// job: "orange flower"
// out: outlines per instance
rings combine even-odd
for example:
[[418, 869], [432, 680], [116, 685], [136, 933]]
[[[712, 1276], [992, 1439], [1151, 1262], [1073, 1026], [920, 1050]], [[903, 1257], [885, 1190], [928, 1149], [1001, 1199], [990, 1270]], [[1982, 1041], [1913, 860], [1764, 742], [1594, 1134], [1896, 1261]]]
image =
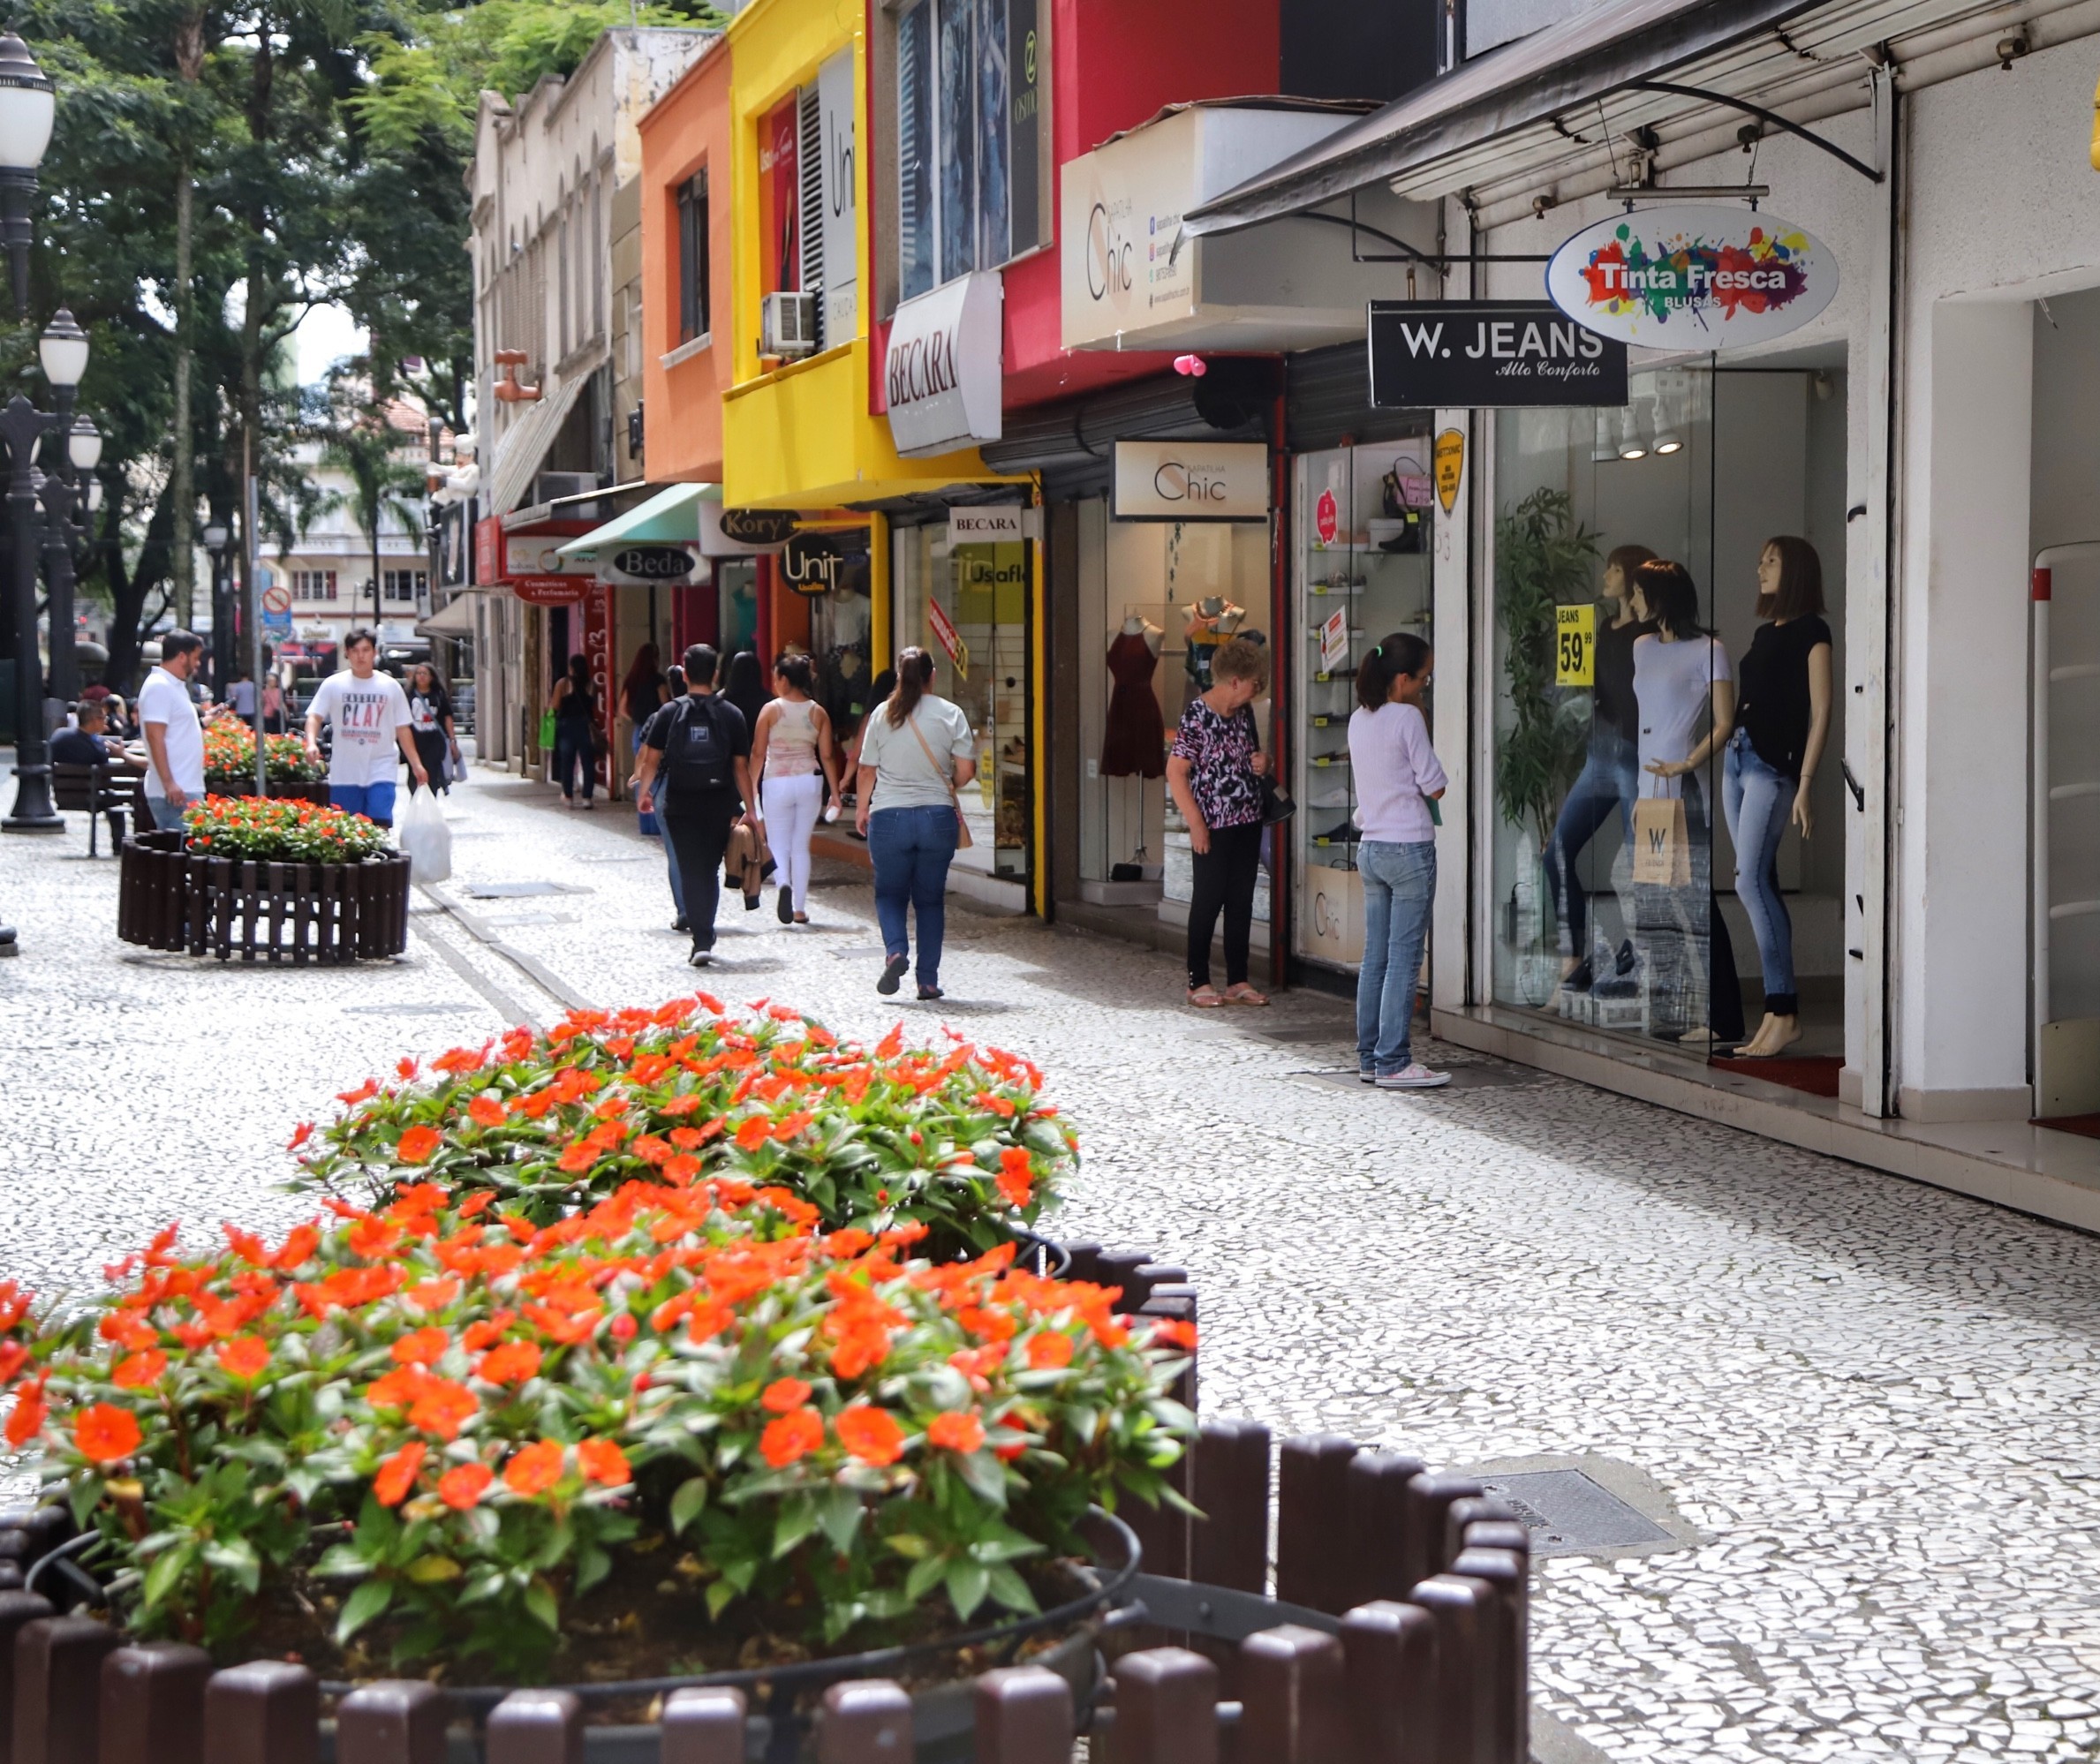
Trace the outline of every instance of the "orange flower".
[[621, 1487], [633, 1481], [631, 1468], [623, 1451], [615, 1441], [593, 1437], [581, 1442], [577, 1448], [579, 1466], [585, 1478], [608, 1487]]
[[458, 1511], [469, 1511], [478, 1504], [482, 1495], [495, 1480], [493, 1472], [483, 1463], [472, 1462], [455, 1466], [440, 1478], [437, 1487], [438, 1496], [446, 1505]]
[[501, 1127], [506, 1119], [506, 1112], [502, 1104], [486, 1096], [476, 1096], [468, 1105], [468, 1114], [476, 1124], [485, 1127]]
[[785, 1414], [805, 1404], [812, 1393], [812, 1386], [800, 1379], [789, 1376], [780, 1378], [768, 1386], [761, 1397], [762, 1406], [775, 1414]]
[[421, 1441], [413, 1441], [404, 1445], [386, 1461], [375, 1476], [373, 1485], [374, 1495], [382, 1506], [397, 1506], [409, 1493], [427, 1454], [427, 1447]]
[[97, 1464], [109, 1464], [130, 1456], [140, 1445], [142, 1435], [136, 1417], [130, 1410], [99, 1403], [80, 1411], [74, 1420], [74, 1444], [82, 1455]]
[[1008, 1148], [1001, 1152], [1001, 1167], [996, 1180], [1000, 1193], [1015, 1208], [1026, 1208], [1032, 1197], [1032, 1172], [1030, 1154], [1022, 1148]]
[[747, 1119], [737, 1127], [733, 1138], [738, 1147], [747, 1151], [754, 1150], [767, 1142], [771, 1135], [773, 1122], [764, 1115], [755, 1115]]
[[292, 1136], [286, 1147], [286, 1150], [293, 1150], [301, 1146], [313, 1133], [314, 1125], [311, 1122], [299, 1122], [296, 1127]]
[[1162, 1344], [1179, 1348], [1185, 1352], [1193, 1353], [1197, 1346], [1197, 1332], [1196, 1324], [1181, 1319], [1166, 1318], [1153, 1321], [1151, 1338], [1155, 1344]]
[[266, 1368], [270, 1358], [270, 1350], [267, 1343], [258, 1338], [244, 1336], [225, 1341], [216, 1349], [216, 1358], [222, 1368], [233, 1376], [245, 1379], [255, 1377]]
[[532, 1377], [539, 1371], [542, 1361], [542, 1352], [537, 1345], [528, 1342], [511, 1342], [494, 1348], [481, 1359], [476, 1368], [477, 1376], [487, 1382], [500, 1384], [520, 1383]]
[[545, 1439], [522, 1449], [512, 1457], [502, 1473], [505, 1484], [515, 1493], [528, 1496], [542, 1494], [560, 1481], [563, 1469], [563, 1448], [560, 1442]]
[[117, 1364], [111, 1373], [111, 1382], [122, 1389], [139, 1389], [155, 1383], [168, 1365], [167, 1354], [156, 1349], [146, 1349], [132, 1353]]
[[449, 1441], [456, 1437], [462, 1424], [480, 1411], [479, 1400], [462, 1385], [447, 1380], [430, 1378], [409, 1408], [408, 1419], [411, 1425]]
[[450, 1344], [450, 1336], [442, 1328], [431, 1326], [414, 1331], [400, 1338], [393, 1344], [390, 1351], [392, 1359], [399, 1365], [420, 1364], [427, 1367], [439, 1361]]
[[1032, 1335], [1025, 1345], [1029, 1367], [1034, 1370], [1054, 1369], [1069, 1366], [1073, 1359], [1074, 1345], [1070, 1337], [1055, 1331], [1045, 1331]]
[[903, 1454], [904, 1441], [903, 1429], [888, 1412], [864, 1403], [849, 1407], [837, 1415], [835, 1424], [841, 1443], [852, 1456], [872, 1466], [881, 1466], [895, 1463]]
[[768, 1424], [761, 1436], [760, 1451], [767, 1464], [777, 1470], [797, 1461], [823, 1445], [825, 1430], [822, 1418], [814, 1408], [802, 1407], [778, 1417]]
[[398, 1161], [404, 1164], [419, 1165], [427, 1162], [442, 1144], [442, 1136], [436, 1128], [425, 1125], [416, 1125], [404, 1130], [397, 1145], [396, 1155]]
[[928, 1443], [936, 1447], [963, 1454], [973, 1453], [983, 1446], [986, 1436], [985, 1429], [976, 1413], [967, 1412], [944, 1412], [934, 1416], [925, 1430]]
[[48, 1416], [48, 1407], [42, 1396], [42, 1380], [39, 1378], [21, 1387], [4, 1435], [8, 1444], [17, 1448], [24, 1446], [40, 1432]]

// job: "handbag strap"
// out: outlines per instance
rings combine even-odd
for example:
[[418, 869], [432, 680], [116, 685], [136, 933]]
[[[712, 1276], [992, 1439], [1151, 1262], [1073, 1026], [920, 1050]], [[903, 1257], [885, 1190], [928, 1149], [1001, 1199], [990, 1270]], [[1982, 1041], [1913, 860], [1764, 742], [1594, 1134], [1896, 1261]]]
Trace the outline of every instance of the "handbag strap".
[[952, 767], [949, 773], [944, 774], [918, 725], [915, 710], [913, 714], [907, 717], [906, 723], [937, 775], [942, 775], [953, 804], [958, 814], [961, 814], [959, 795], [952, 776]]

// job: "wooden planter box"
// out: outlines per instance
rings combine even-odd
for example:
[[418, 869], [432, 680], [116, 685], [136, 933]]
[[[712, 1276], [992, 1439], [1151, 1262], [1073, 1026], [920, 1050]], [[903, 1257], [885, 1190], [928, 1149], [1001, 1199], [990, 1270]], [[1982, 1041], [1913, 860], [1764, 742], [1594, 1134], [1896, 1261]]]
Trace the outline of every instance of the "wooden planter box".
[[157, 949], [245, 960], [333, 964], [395, 956], [406, 947], [410, 860], [394, 852], [355, 864], [253, 862], [190, 854], [179, 832], [150, 832], [126, 839], [121, 856], [118, 936], [125, 942]]

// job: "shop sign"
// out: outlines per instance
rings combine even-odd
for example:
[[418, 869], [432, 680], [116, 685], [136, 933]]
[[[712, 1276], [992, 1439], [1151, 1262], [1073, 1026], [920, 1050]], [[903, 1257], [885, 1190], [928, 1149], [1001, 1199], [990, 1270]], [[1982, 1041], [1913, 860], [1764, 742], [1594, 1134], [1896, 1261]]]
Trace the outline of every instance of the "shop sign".
[[960, 508], [950, 509], [947, 533], [950, 546], [967, 544], [998, 544], [1020, 542], [1029, 537], [1027, 511], [1016, 505], [981, 508]]
[[594, 560], [588, 557], [564, 557], [558, 549], [569, 541], [569, 535], [554, 535], [508, 539], [505, 545], [504, 567], [499, 577], [512, 579], [529, 577], [592, 576], [597, 571]]
[[679, 545], [640, 544], [619, 547], [610, 554], [610, 573], [605, 579], [640, 584], [677, 581], [690, 577], [695, 562], [689, 549]]
[[1329, 546], [1334, 544], [1339, 529], [1339, 505], [1333, 489], [1322, 489], [1316, 501], [1314, 515], [1315, 531], [1321, 545]]
[[1592, 329], [1546, 302], [1373, 302], [1369, 306], [1369, 362], [1371, 404], [1378, 408], [1510, 408], [1554, 406], [1620, 406], [1628, 399], [1626, 345]]
[[1466, 440], [1464, 433], [1456, 427], [1439, 432], [1432, 443], [1432, 470], [1439, 504], [1447, 516], [1453, 515], [1462, 479]]
[[1556, 686], [1586, 688], [1595, 684], [1596, 607], [1590, 604], [1556, 607]]
[[564, 607], [580, 604], [585, 599], [588, 580], [581, 576], [546, 576], [528, 575], [510, 578], [507, 584], [521, 601], [538, 607]]
[[966, 680], [968, 676], [969, 652], [948, 614], [937, 600], [929, 598], [927, 617], [929, 629], [937, 645], [947, 655], [959, 679]]
[[1002, 436], [1001, 327], [1002, 281], [999, 272], [981, 270], [956, 279], [899, 305], [889, 334], [883, 372], [884, 396], [894, 445], [906, 457], [938, 455]]
[[868, 531], [863, 528], [847, 534], [798, 534], [789, 540], [781, 556], [781, 578], [797, 592], [812, 598], [834, 591], [857, 566], [865, 569], [869, 554]]
[[1566, 240], [1547, 265], [1547, 293], [1559, 310], [1607, 336], [1651, 348], [1715, 351], [1757, 343], [1788, 334], [1811, 320], [1828, 305], [1839, 288], [1839, 262], [1831, 249], [1794, 223], [1756, 211], [1714, 204], [1688, 204], [1638, 209], [1597, 222]]
[[702, 556], [711, 558], [761, 554], [778, 551], [793, 534], [797, 516], [790, 510], [725, 509], [716, 502], [700, 502], [699, 508], [699, 542]]
[[1265, 521], [1269, 516], [1271, 479], [1268, 449], [1264, 442], [1158, 441], [1118, 441], [1114, 444], [1114, 514], [1118, 519], [1187, 522]]
[[1103, 342], [1195, 313], [1197, 253], [1177, 249], [1182, 212], [1197, 200], [1197, 115], [1192, 109], [1152, 124], [1068, 162], [1061, 170], [1061, 339], [1067, 349]]
[[475, 562], [474, 573], [477, 584], [492, 584], [501, 580], [504, 574], [505, 545], [501, 516], [491, 516], [476, 522], [474, 527]]
[[854, 123], [854, 51], [850, 48], [838, 52], [820, 68], [817, 85], [821, 155], [820, 187], [823, 212], [818, 234], [821, 244], [823, 321], [820, 334], [827, 348], [852, 340], [857, 330], [857, 147]]
[[1331, 674], [1347, 660], [1349, 650], [1348, 612], [1345, 607], [1337, 610], [1322, 623], [1319, 633], [1322, 673]]

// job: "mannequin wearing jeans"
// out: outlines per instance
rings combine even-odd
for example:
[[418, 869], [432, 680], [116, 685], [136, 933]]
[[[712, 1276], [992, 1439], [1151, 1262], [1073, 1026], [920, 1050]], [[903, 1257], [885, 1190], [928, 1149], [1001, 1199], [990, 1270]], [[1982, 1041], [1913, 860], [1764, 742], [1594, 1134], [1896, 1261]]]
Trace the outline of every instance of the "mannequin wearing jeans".
[[1739, 1052], [1743, 1058], [1773, 1058], [1801, 1037], [1789, 916], [1777, 883], [1776, 852], [1790, 819], [1806, 840], [1812, 829], [1810, 785], [1826, 744], [1832, 715], [1832, 634], [1825, 620], [1819, 556], [1807, 539], [1783, 535], [1766, 541], [1758, 565], [1760, 626], [1741, 667], [1741, 688], [1736, 729], [1725, 751], [1724, 803], [1737, 852], [1736, 886], [1757, 940], [1764, 991], [1764, 1016], [1756, 1033]]
[[1447, 781], [1431, 744], [1420, 702], [1434, 666], [1431, 652], [1422, 637], [1405, 633], [1387, 637], [1364, 657], [1356, 672], [1359, 704], [1348, 724], [1348, 749], [1361, 833], [1357, 860], [1364, 901], [1364, 953], [1358, 976], [1356, 1018], [1359, 1077], [1384, 1089], [1420, 1089], [1447, 1084], [1450, 1074], [1421, 1066], [1411, 1055], [1411, 1027], [1437, 872], [1432, 802], [1444, 795]]
[[1580, 855], [1615, 811], [1620, 819], [1622, 838], [1630, 847], [1632, 803], [1638, 793], [1636, 753], [1640, 717], [1633, 690], [1632, 645], [1654, 627], [1635, 615], [1631, 574], [1656, 554], [1643, 546], [1630, 545], [1615, 547], [1608, 555], [1600, 589], [1611, 616], [1598, 637], [1589, 746], [1584, 765], [1565, 799], [1543, 863], [1557, 918], [1564, 915], [1567, 934], [1562, 987], [1573, 992], [1587, 991], [1594, 980], [1587, 893], [1580, 871]]

